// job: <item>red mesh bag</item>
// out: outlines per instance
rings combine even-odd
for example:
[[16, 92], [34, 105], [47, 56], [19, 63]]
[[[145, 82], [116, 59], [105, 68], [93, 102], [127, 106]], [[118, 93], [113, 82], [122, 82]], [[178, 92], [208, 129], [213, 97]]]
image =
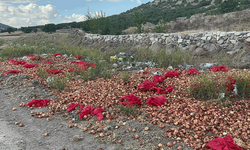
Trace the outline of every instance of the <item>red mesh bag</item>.
[[88, 105], [87, 108], [82, 110], [79, 116], [79, 120], [81, 120], [81, 118], [85, 115], [87, 115], [91, 113], [95, 108]]
[[23, 67], [28, 68], [32, 68], [36, 66], [37, 64], [38, 63], [34, 64], [27, 64], [23, 65]]
[[190, 68], [187, 72], [192, 75], [195, 73], [200, 74], [200, 72], [195, 68]]
[[166, 94], [167, 92], [163, 89], [159, 87], [154, 87], [149, 90], [154, 90], [155, 91], [159, 94]]
[[159, 75], [157, 74], [153, 76], [153, 82], [156, 83], [160, 82], [160, 83], [164, 81], [165, 77], [164, 75]]
[[103, 113], [102, 115], [103, 109], [99, 108], [97, 109], [96, 109], [90, 114], [95, 115], [96, 115], [97, 120], [99, 121], [103, 119]]
[[57, 70], [59, 69], [48, 69], [45, 71], [49, 74], [54, 74], [61, 73], [61, 69]]
[[43, 63], [45, 64], [52, 64], [52, 62], [50, 61], [46, 62]]
[[174, 87], [173, 86], [169, 86], [164, 89], [170, 93], [171, 92], [172, 92]]
[[67, 112], [69, 112], [73, 110], [78, 106], [80, 106], [81, 111], [85, 106], [86, 105], [77, 104], [71, 103], [68, 109], [67, 108]]
[[180, 73], [177, 71], [169, 71], [165, 74], [165, 78], [170, 77], [171, 77], [171, 78], [180, 76]]
[[59, 55], [61, 56], [61, 54], [59, 53], [54, 53], [53, 57], [54, 56], [55, 57]]
[[146, 102], [148, 105], [155, 106], [159, 106], [164, 104], [167, 100], [164, 96], [160, 95], [162, 96], [152, 97], [148, 97]]
[[45, 99], [35, 99], [31, 101], [26, 104], [26, 105], [32, 107], [30, 106], [38, 107], [42, 107], [46, 106], [49, 102], [49, 100]]
[[79, 60], [82, 58], [79, 54], [78, 56], [75, 56], [76, 59]]
[[10, 70], [6, 72], [2, 75], [5, 75], [9, 73], [20, 73], [22, 71], [14, 70]]
[[139, 92], [143, 92], [147, 91], [153, 87], [156, 87], [156, 84], [151, 82], [150, 82], [147, 78], [144, 82], [137, 86], [137, 90], [141, 91]]
[[127, 102], [122, 102], [121, 101], [122, 105], [127, 106], [125, 105], [130, 105], [132, 108], [132, 105], [136, 103], [136, 104], [141, 105], [141, 99], [140, 99], [133, 94], [129, 94], [131, 95], [126, 95], [122, 97], [119, 99], [120, 101], [124, 99], [127, 99]]
[[223, 138], [220, 137], [213, 140], [207, 143], [206, 147], [211, 149], [214, 150], [242, 150], [242, 147], [239, 146], [235, 144], [233, 139], [232, 139], [231, 135], [229, 135]]
[[28, 57], [32, 57], [36, 55], [33, 54], [29, 54], [24, 56]]

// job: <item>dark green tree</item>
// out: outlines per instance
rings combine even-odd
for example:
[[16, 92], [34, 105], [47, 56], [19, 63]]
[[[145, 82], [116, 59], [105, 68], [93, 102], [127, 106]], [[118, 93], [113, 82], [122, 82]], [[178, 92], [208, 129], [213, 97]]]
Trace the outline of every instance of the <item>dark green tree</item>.
[[55, 24], [47, 24], [42, 28], [42, 32], [43, 31], [47, 33], [51, 33], [56, 32], [56, 28]]
[[219, 7], [219, 12], [222, 13], [226, 13], [236, 11], [240, 8], [238, 8], [239, 3], [238, 0], [226, 0], [220, 4]]
[[157, 33], [166, 33], [166, 23], [162, 18], [156, 26], [155, 31]]
[[7, 28], [7, 31], [10, 35], [11, 33], [12, 31], [13, 33], [13, 29], [11, 28]]
[[143, 28], [142, 25], [146, 23], [146, 19], [145, 15], [143, 15], [137, 11], [135, 11], [133, 15], [133, 19], [132, 22], [135, 27], [136, 25], [137, 30], [136, 28], [137, 33], [142, 33], [143, 32]]
[[37, 28], [33, 28], [33, 32], [37, 33], [36, 32], [38, 31]]

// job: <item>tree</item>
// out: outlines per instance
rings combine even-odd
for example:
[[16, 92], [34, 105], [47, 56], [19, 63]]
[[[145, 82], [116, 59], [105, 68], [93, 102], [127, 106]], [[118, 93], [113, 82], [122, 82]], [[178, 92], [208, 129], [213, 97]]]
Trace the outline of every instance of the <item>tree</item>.
[[7, 31], [10, 35], [11, 33], [12, 31], [13, 33], [13, 29], [11, 28], [7, 28]]
[[157, 26], [156, 24], [155, 32], [158, 33], [166, 33], [166, 22], [162, 19], [161, 19], [158, 24]]
[[133, 18], [132, 22], [135, 27], [136, 25], [137, 30], [136, 28], [137, 33], [142, 33], [143, 31], [142, 25], [146, 23], [146, 18], [144, 14], [142, 17], [142, 13], [141, 15], [138, 11], [134, 12], [133, 17]]
[[224, 2], [219, 5], [219, 12], [222, 13], [226, 13], [236, 11], [238, 10], [238, 4], [239, 6], [238, 1], [239, 0], [225, 0]]
[[44, 32], [49, 33], [56, 32], [56, 28], [55, 24], [47, 24], [42, 28], [42, 32], [43, 30]]
[[21, 31], [25, 33], [29, 33], [33, 31], [31, 30], [34, 28], [30, 27], [21, 27]]
[[36, 32], [38, 31], [37, 28], [33, 28], [33, 32], [37, 33]]

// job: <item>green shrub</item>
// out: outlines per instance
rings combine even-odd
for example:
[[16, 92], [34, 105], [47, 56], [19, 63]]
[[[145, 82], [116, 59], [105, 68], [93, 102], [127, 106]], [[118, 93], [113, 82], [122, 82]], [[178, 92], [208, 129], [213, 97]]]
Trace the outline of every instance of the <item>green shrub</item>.
[[45, 69], [44, 69], [40, 67], [38, 69], [38, 75], [43, 78], [47, 78], [48, 76], [48, 75]]
[[52, 89], [53, 88], [54, 88], [61, 92], [62, 92], [67, 85], [67, 79], [65, 78], [60, 79], [59, 77], [55, 77], [54, 80], [49, 81], [48, 83]]
[[241, 98], [245, 98], [245, 96], [249, 96], [250, 94], [250, 74], [246, 71], [240, 71], [240, 73], [235, 75], [237, 89], [237, 93]]
[[130, 78], [130, 76], [128, 72], [126, 71], [122, 72], [120, 72], [120, 77], [123, 81], [124, 82], [129, 80]]
[[13, 58], [12, 59], [15, 57], [22, 57], [28, 54], [34, 54], [35, 50], [34, 48], [25, 46], [26, 47], [20, 46], [21, 47], [17, 46], [13, 46], [15, 47], [8, 47], [0, 51], [0, 57], [5, 59], [5, 60]]
[[220, 93], [227, 93], [226, 85], [225, 82], [219, 83], [220, 80], [221, 82], [221, 77], [219, 77], [218, 73], [213, 73], [213, 75], [205, 74], [201, 74], [196, 76], [193, 80], [189, 88], [189, 92], [192, 97], [201, 98], [206, 100], [211, 99], [215, 99], [219, 98]]
[[136, 107], [124, 106], [121, 104], [119, 104], [118, 107], [123, 114], [126, 115], [130, 116], [133, 115], [133, 116], [136, 115], [140, 115], [142, 112], [139, 111]]

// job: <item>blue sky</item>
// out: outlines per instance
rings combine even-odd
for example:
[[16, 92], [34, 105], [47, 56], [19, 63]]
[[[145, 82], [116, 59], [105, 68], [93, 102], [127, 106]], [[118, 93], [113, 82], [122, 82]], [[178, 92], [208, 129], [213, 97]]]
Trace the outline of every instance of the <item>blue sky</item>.
[[93, 14], [95, 14], [100, 11], [104, 12], [106, 16], [114, 15], [115, 14], [119, 14], [133, 8], [150, 1], [152, 2], [152, 0], [0, 0], [0, 23], [8, 25], [19, 28], [20, 27], [42, 25], [52, 23], [56, 24], [61, 23], [77, 21], [77, 22], [85, 20], [85, 16], [88, 10]]

